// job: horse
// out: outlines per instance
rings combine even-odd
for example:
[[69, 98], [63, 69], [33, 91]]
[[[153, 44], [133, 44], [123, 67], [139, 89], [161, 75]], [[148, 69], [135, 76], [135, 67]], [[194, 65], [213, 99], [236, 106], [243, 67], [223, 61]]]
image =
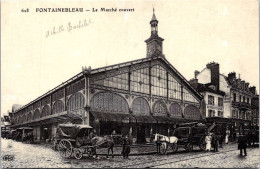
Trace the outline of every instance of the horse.
[[95, 147], [94, 150], [93, 154], [97, 157], [96, 148], [97, 147], [99, 147], [108, 148], [107, 152], [107, 156], [105, 157], [109, 158], [108, 157], [111, 149], [112, 154], [112, 158], [114, 158], [113, 152], [113, 148], [115, 144], [111, 135], [107, 135], [103, 137], [97, 136], [93, 137], [91, 140], [92, 147], [93, 146]]
[[175, 145], [177, 145], [178, 138], [174, 136], [168, 137], [169, 136], [165, 136], [157, 133], [155, 135], [154, 142], [156, 142], [157, 146], [157, 153], [159, 149], [160, 152], [160, 146], [164, 149], [162, 150], [165, 155], [166, 153], [166, 151], [168, 147], [168, 144], [172, 144], [172, 148]]

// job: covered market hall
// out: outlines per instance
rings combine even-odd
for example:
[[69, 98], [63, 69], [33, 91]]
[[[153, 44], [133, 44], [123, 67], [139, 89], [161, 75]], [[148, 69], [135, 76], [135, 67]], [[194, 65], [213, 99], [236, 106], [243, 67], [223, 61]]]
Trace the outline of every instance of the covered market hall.
[[148, 142], [152, 134], [158, 133], [166, 135], [171, 135], [174, 129], [178, 124], [187, 122], [198, 121], [205, 118], [205, 112], [202, 111], [203, 103], [203, 98], [188, 82], [167, 60], [162, 52], [162, 47], [163, 39], [158, 36], [158, 22], [154, 13], [150, 22], [151, 30], [151, 36], [145, 41], [147, 45], [147, 56], [141, 59], [95, 69], [87, 68], [83, 68], [81, 72], [65, 82], [36, 99], [29, 103], [19, 108], [12, 111], [11, 116], [12, 128], [17, 128], [25, 126], [33, 127], [34, 139], [38, 140], [45, 139], [49, 139], [55, 135], [58, 124], [64, 123], [85, 124], [91, 125], [96, 131], [97, 135], [109, 135], [115, 130], [116, 134], [131, 135], [134, 142]]

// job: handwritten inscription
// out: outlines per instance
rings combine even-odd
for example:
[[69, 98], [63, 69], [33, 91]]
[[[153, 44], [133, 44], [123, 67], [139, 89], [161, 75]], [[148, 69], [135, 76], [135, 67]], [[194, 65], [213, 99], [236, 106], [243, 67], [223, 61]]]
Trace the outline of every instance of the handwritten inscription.
[[76, 23], [69, 22], [65, 25], [53, 26], [53, 28], [47, 31], [46, 32], [46, 36], [45, 36], [46, 38], [52, 35], [60, 34], [60, 33], [68, 31], [66, 32], [70, 32], [81, 28], [84, 28], [88, 26], [93, 23], [95, 23], [90, 19], [86, 19], [83, 21], [79, 20], [78, 23], [74, 24]]

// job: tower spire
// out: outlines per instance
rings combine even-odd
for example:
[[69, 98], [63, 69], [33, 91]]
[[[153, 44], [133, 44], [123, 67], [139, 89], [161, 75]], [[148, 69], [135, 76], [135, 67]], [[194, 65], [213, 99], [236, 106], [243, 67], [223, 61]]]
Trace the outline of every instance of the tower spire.
[[152, 18], [150, 22], [151, 28], [151, 34], [150, 38], [145, 41], [147, 44], [147, 57], [162, 56], [162, 43], [164, 39], [158, 36], [158, 25], [159, 21], [157, 19], [155, 15], [155, 10], [153, 6], [153, 13]]

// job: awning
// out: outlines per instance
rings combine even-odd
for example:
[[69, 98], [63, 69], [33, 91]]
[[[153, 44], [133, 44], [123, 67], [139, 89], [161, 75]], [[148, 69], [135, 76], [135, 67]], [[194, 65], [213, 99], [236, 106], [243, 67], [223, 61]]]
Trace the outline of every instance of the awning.
[[135, 118], [137, 123], [157, 123], [156, 119], [154, 118], [152, 117], [154, 116], [148, 115], [141, 115], [133, 114], [134, 118]]
[[243, 123], [248, 122], [250, 123], [252, 121], [248, 120], [242, 119], [231, 118], [231, 121], [234, 122], [239, 122]]
[[184, 118], [184, 122], [188, 123], [189, 122], [197, 122], [206, 123], [207, 122], [206, 119], [194, 119]]
[[165, 116], [153, 116], [157, 121], [158, 123], [171, 124], [172, 122], [169, 117]]
[[54, 122], [63, 121], [69, 118], [68, 117], [67, 111], [63, 111], [65, 112], [59, 112], [61, 113], [54, 114], [40, 118], [38, 119], [26, 121], [26, 122], [18, 124], [11, 126], [12, 127], [28, 126], [35, 126], [42, 125], [42, 123], [46, 123], [48, 122], [52, 123]]
[[185, 122], [185, 119], [180, 117], [179, 118], [175, 117], [169, 117], [169, 119], [172, 124], [176, 124]]
[[127, 123], [131, 122], [135, 122], [135, 118], [129, 114], [114, 113], [102, 112], [91, 112], [91, 113], [94, 117], [94, 118], [99, 120], [100, 121], [107, 121], [120, 122]]
[[210, 117], [205, 119], [209, 122], [214, 122], [219, 123], [217, 122], [222, 123], [220, 122], [225, 123], [231, 123], [231, 119], [230, 118], [218, 117]]

